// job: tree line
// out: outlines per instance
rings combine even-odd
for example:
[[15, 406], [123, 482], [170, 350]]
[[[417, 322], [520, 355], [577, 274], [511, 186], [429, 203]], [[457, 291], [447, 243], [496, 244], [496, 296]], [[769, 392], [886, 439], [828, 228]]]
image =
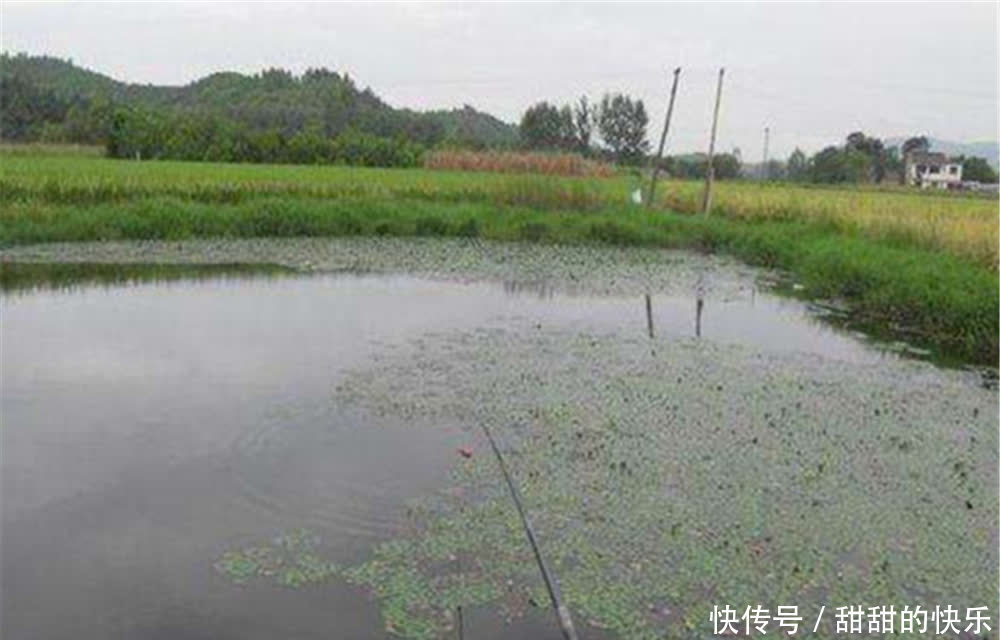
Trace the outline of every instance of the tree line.
[[[592, 103], [583, 95], [575, 104], [558, 106], [545, 101], [538, 102], [527, 109], [522, 116], [519, 127], [520, 143], [523, 148], [534, 150], [553, 150], [578, 152], [587, 156], [594, 155], [606, 156], [622, 164], [637, 164], [645, 160], [650, 145], [646, 138], [648, 122], [648, 115], [642, 100], [619, 93], [605, 93], [598, 103]], [[598, 136], [604, 146], [598, 146]]]
[[[905, 158], [909, 153], [930, 151], [930, 144], [926, 136], [914, 136], [906, 139], [900, 147], [886, 147], [882, 140], [859, 131], [850, 133], [845, 139], [844, 144], [828, 146], [810, 157], [797, 147], [784, 163], [773, 159], [762, 168], [761, 177], [768, 179], [826, 184], [847, 183], [871, 183], [878, 184], [888, 181], [900, 183], [904, 180]], [[997, 183], [997, 173], [984, 158], [959, 156], [953, 160], [963, 165], [962, 180]]]
[[271, 162], [340, 162], [408, 167], [417, 162], [422, 147], [455, 146], [466, 148], [509, 148], [517, 145], [517, 128], [466, 105], [460, 109], [420, 112], [390, 107], [369, 89], [360, 89], [349, 76], [322, 68], [310, 69], [298, 76], [282, 69], [268, 69], [256, 74], [217, 73], [180, 87], [122, 83], [55, 57], [1, 54], [0, 59], [0, 136], [7, 141], [65, 142], [106, 145], [110, 155]]
[[[319, 67], [297, 75], [281, 69], [268, 69], [256, 74], [217, 73], [180, 87], [128, 84], [51, 57], [0, 54], [0, 135], [4, 140], [103, 144], [114, 157], [168, 158], [241, 162], [333, 163], [404, 167], [419, 164], [422, 151], [427, 148], [510, 149], [571, 151], [629, 166], [649, 163], [648, 113], [642, 100], [620, 93], [606, 93], [594, 102], [584, 96], [572, 104], [557, 105], [543, 100], [527, 108], [516, 128], [469, 106], [448, 111], [418, 112], [390, 107], [368, 88], [360, 89], [350, 76]], [[809, 157], [797, 148], [785, 162], [771, 160], [758, 177], [820, 183], [880, 182], [901, 177], [905, 152], [928, 148], [926, 137], [911, 137], [898, 149], [862, 132], [852, 132], [842, 145], [830, 146]], [[664, 157], [660, 164], [671, 176], [702, 179], [708, 169], [705, 154], [684, 154]], [[713, 164], [718, 178], [740, 178], [744, 173], [739, 151], [715, 154]], [[996, 171], [982, 158], [962, 158], [964, 179], [996, 183]]]
[[[573, 104], [558, 105], [543, 101], [531, 105], [522, 116], [519, 127], [521, 148], [531, 150], [575, 152], [588, 156], [595, 156], [627, 166], [632, 166], [650, 163], [650, 144], [647, 138], [649, 119], [643, 100], [620, 93], [605, 93], [598, 102], [592, 102], [584, 95]], [[671, 175], [682, 178], [704, 178], [708, 164], [706, 154], [667, 155], [660, 160], [661, 167]], [[717, 177], [724, 179], [740, 177], [741, 161], [738, 152], [715, 154], [712, 162]]]
[[338, 164], [387, 167], [412, 167], [419, 166], [424, 147], [401, 135], [392, 138], [379, 136], [354, 129], [347, 129], [331, 137], [318, 125], [308, 126], [289, 135], [278, 129], [249, 130], [232, 121], [209, 115], [178, 115], [132, 107], [115, 109], [112, 113], [106, 139], [106, 151], [111, 158], [165, 159], [228, 162], [314, 164]]

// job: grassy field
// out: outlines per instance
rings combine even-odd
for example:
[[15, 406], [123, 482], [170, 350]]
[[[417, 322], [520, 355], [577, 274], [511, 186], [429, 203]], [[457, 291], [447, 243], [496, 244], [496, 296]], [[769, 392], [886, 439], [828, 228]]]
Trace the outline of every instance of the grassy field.
[[862, 190], [824, 189], [736, 182], [718, 184], [711, 217], [695, 216], [702, 187], [698, 182], [667, 181], [657, 190], [662, 197], [652, 211], [628, 204], [628, 193], [639, 185], [635, 177], [576, 178], [472, 172], [122, 161], [76, 155], [13, 153], [4, 150], [0, 167], [0, 246], [57, 241], [221, 237], [359, 235], [441, 235], [542, 242], [597, 243], [726, 251], [754, 264], [789, 270], [812, 296], [845, 299], [860, 319], [905, 331], [916, 343], [934, 345], [961, 359], [995, 364], [998, 351], [997, 204], [994, 200]]

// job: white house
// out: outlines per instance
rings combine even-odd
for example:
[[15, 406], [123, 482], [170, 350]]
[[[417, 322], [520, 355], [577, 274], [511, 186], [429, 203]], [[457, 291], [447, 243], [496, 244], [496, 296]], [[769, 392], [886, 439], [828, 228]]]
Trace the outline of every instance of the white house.
[[906, 184], [914, 186], [918, 186], [922, 188], [936, 188], [940, 189], [961, 188], [962, 182], [962, 163], [950, 161], [944, 153], [920, 152], [912, 152], [906, 156], [905, 168]]

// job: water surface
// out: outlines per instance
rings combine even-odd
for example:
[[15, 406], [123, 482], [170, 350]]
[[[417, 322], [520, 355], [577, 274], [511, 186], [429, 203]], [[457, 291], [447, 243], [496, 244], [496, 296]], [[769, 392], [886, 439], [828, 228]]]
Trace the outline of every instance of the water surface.
[[[266, 584], [235, 586], [211, 568], [223, 551], [268, 539], [289, 528], [305, 527], [319, 535], [322, 554], [344, 564], [363, 561], [374, 543], [394, 537], [406, 526], [406, 500], [446, 487], [456, 448], [467, 442], [469, 424], [381, 417], [335, 403], [332, 391], [346, 373], [377, 361], [384, 353], [411, 350], [425, 334], [514, 325], [744, 344], [764, 352], [807, 352], [838, 360], [873, 363], [896, 358], [822, 322], [801, 303], [760, 292], [751, 278], [727, 296], [706, 296], [699, 290], [624, 296], [568, 295], [539, 281], [459, 282], [384, 275], [267, 273], [251, 275], [201, 271], [191, 280], [181, 272], [148, 281], [117, 277], [57, 288], [16, 287], [2, 297], [2, 637], [7, 638], [164, 638], [385, 637], [377, 606], [367, 595], [338, 581], [299, 591]], [[540, 614], [507, 628], [490, 612], [477, 612], [470, 637], [559, 637], [549, 618]]]

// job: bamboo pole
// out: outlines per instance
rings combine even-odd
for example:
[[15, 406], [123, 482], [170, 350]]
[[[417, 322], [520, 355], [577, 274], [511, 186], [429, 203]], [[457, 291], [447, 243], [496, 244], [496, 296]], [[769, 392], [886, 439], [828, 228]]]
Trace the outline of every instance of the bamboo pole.
[[724, 74], [724, 68], [720, 68], [719, 72], [714, 112], [708, 154], [708, 163], [706, 175], [706, 182], [703, 203], [703, 214], [706, 216], [710, 213], [712, 189], [714, 178], [714, 168], [713, 161], [719, 112]]
[[681, 68], [677, 67], [674, 71], [673, 82], [670, 95], [668, 108], [665, 119], [665, 124], [662, 132], [656, 157], [653, 168], [650, 186], [646, 203], [647, 207], [652, 207], [654, 201], [655, 191], [661, 161], [666, 139], [670, 124], [673, 110], [678, 83], [678, 79]]
[[562, 603], [561, 596], [558, 584], [550, 572], [545, 562], [538, 545], [535, 534], [521, 502], [520, 497], [501, 453], [487, 425], [483, 423], [482, 428], [498, 461], [510, 493], [519, 515], [525, 532], [540, 570], [561, 630], [564, 640], [578, 640], [568, 608]]

